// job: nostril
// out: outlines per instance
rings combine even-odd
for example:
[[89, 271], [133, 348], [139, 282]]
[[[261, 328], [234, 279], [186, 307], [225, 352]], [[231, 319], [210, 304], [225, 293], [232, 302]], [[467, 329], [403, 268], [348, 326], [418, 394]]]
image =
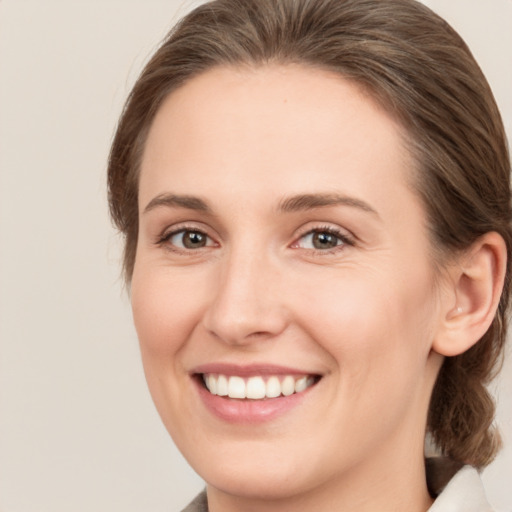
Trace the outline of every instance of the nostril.
[[264, 331], [259, 331], [252, 333], [247, 337], [255, 337], [259, 338], [264, 337], [268, 337], [272, 336], [272, 333]]
[[260, 342], [273, 339], [284, 331], [286, 327], [286, 321], [275, 322], [272, 324], [268, 322], [268, 329], [261, 329], [261, 327], [266, 327], [266, 325], [257, 326], [256, 323], [264, 324], [266, 320], [260, 321], [244, 321], [240, 319], [230, 321], [228, 317], [214, 320], [208, 319], [203, 324], [210, 336], [225, 343], [233, 345], [246, 345], [255, 342]]

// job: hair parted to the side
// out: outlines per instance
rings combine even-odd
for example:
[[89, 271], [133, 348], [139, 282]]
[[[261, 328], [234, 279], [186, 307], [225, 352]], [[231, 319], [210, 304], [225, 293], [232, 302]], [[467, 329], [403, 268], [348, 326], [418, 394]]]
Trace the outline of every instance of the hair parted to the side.
[[[267, 63], [298, 64], [330, 70], [359, 83], [404, 125], [409, 138], [407, 143], [418, 165], [411, 172], [416, 190], [426, 208], [434, 253], [448, 255], [469, 247], [479, 236], [491, 231], [497, 231], [504, 239], [510, 257], [512, 246], [510, 192], [510, 162], [502, 121], [488, 84], [464, 42], [446, 22], [415, 0], [216, 0], [196, 8], [173, 29], [143, 71], [129, 96], [112, 144], [108, 172], [109, 198], [112, 218], [125, 238], [124, 271], [128, 283], [133, 272], [138, 234], [138, 173], [147, 133], [157, 110], [166, 96], [195, 76], [215, 66], [259, 66]], [[455, 460], [483, 468], [493, 459], [499, 446], [499, 435], [493, 430], [494, 404], [485, 386], [500, 364], [504, 349], [511, 278], [511, 265], [509, 256], [504, 288], [496, 317], [490, 329], [475, 346], [462, 355], [445, 359], [433, 392], [428, 417], [428, 428], [437, 446]]]

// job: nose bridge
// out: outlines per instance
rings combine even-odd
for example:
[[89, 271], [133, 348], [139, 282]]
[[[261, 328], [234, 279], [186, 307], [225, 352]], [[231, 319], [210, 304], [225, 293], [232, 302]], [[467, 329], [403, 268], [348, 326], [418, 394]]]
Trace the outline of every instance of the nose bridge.
[[280, 302], [279, 285], [279, 273], [271, 258], [265, 252], [239, 247], [232, 250], [229, 255], [222, 263], [216, 282], [217, 286], [210, 305], [205, 317], [205, 325], [208, 330], [217, 337], [228, 343], [235, 344], [246, 344], [256, 339], [276, 336], [286, 327], [286, 317], [283, 306]]

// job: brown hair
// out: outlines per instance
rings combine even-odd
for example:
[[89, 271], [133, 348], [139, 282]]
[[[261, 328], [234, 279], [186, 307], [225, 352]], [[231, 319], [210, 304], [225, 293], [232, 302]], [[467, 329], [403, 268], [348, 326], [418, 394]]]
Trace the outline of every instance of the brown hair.
[[[140, 160], [149, 128], [156, 112], [167, 95], [201, 72], [220, 65], [261, 65], [269, 62], [302, 64], [333, 71], [362, 85], [387, 109], [401, 121], [408, 134], [408, 144], [416, 160], [415, 187], [426, 208], [435, 254], [452, 254], [468, 247], [482, 234], [495, 230], [504, 238], [509, 255], [512, 247], [509, 174], [510, 163], [502, 121], [488, 84], [466, 45], [450, 26], [426, 7], [412, 0], [217, 0], [198, 7], [174, 28], [142, 72], [127, 101], [111, 149], [108, 173], [110, 209], [113, 220], [125, 237], [124, 270], [128, 283], [133, 271], [138, 233], [138, 177]], [[432, 395], [428, 418], [428, 428], [437, 446], [455, 460], [483, 467], [493, 459], [499, 445], [499, 437], [492, 427], [494, 404], [485, 387], [499, 364], [504, 350], [511, 267], [509, 258], [504, 289], [496, 316], [489, 330], [476, 345], [462, 355], [445, 359]]]

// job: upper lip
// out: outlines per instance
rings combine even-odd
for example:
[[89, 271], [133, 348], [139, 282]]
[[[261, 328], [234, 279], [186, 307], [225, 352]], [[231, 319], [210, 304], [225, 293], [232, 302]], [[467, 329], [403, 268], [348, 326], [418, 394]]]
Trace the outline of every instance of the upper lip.
[[192, 370], [191, 374], [217, 374], [238, 376], [245, 377], [263, 375], [319, 375], [318, 372], [272, 364], [262, 363], [256, 363], [247, 365], [243, 365], [224, 363], [207, 363], [197, 366]]

